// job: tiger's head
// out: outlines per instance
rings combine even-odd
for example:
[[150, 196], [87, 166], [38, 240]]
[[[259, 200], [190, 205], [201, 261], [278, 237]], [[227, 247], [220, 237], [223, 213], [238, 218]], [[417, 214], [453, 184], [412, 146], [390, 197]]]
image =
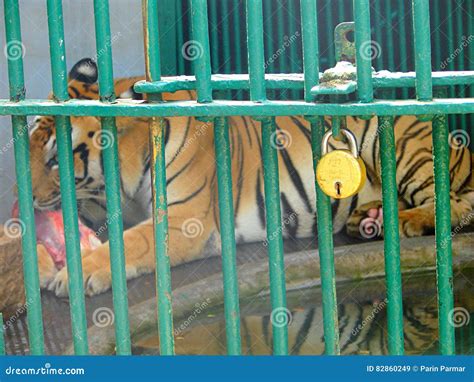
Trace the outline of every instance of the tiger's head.
[[[55, 119], [51, 116], [39, 116], [34, 119], [33, 126], [30, 132], [30, 148], [33, 194], [35, 208], [39, 210], [48, 210], [60, 208], [59, 175], [58, 156]], [[110, 137], [100, 131], [100, 118], [91, 116], [79, 117], [70, 117], [75, 180], [78, 200], [96, 197], [103, 197], [104, 182], [102, 167], [101, 150], [104, 145], [110, 144]], [[99, 91], [97, 82], [98, 72], [96, 64], [90, 58], [85, 58], [76, 63], [69, 73], [68, 91], [70, 98], [88, 100], [99, 100]], [[133, 91], [133, 84], [143, 77], [132, 77], [115, 80], [115, 92], [119, 98], [126, 98], [141, 99], [141, 96]], [[128, 134], [127, 126], [131, 126], [135, 129], [146, 123], [145, 119], [124, 117], [117, 119], [119, 146], [122, 137]], [[135, 163], [127, 161], [125, 171], [131, 172]], [[137, 136], [135, 151], [140, 144], [146, 144]]]

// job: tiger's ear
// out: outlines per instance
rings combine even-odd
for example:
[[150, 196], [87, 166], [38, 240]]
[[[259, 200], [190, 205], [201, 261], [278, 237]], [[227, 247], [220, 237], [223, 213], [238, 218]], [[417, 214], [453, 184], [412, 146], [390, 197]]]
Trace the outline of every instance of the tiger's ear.
[[69, 80], [75, 80], [86, 83], [91, 84], [96, 83], [98, 78], [98, 71], [96, 63], [90, 58], [83, 58], [75, 64], [72, 68], [69, 73]]

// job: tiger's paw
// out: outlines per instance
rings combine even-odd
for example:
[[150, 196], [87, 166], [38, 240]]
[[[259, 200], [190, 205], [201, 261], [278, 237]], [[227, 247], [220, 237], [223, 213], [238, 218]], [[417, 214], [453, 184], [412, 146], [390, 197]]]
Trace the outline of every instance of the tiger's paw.
[[[92, 271], [88, 270], [87, 264], [83, 264], [84, 266], [83, 270], [84, 290], [85, 294], [89, 296], [93, 296], [107, 291], [111, 286], [111, 277], [110, 270], [106, 269], [96, 269]], [[48, 289], [53, 292], [59, 297], [67, 297], [69, 293], [67, 267], [63, 267], [56, 275], [52, 282], [49, 284]]]
[[346, 224], [346, 231], [351, 236], [364, 239], [375, 239], [383, 236], [383, 218], [382, 201], [372, 201], [361, 206], [353, 211]]

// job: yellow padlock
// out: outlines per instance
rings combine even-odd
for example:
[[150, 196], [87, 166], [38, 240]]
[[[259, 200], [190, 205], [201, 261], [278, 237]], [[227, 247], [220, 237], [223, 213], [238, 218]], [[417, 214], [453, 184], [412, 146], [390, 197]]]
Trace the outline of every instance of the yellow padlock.
[[347, 139], [351, 150], [339, 149], [328, 152], [329, 144], [329, 139], [332, 135], [331, 129], [323, 136], [322, 145], [322, 156], [316, 168], [316, 175], [317, 181], [322, 191], [329, 196], [336, 199], [347, 198], [359, 192], [365, 183], [366, 179], [366, 168], [364, 163], [358, 154], [358, 150], [357, 141], [353, 133], [346, 129], [339, 130]]

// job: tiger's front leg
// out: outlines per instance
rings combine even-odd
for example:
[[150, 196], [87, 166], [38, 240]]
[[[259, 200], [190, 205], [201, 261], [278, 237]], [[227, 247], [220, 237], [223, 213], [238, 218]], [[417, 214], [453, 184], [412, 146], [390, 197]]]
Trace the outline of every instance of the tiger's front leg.
[[[169, 228], [169, 254], [171, 266], [194, 260], [201, 255], [208, 240], [215, 228], [212, 219], [182, 218], [170, 217], [168, 222]], [[132, 279], [144, 274], [153, 272], [155, 268], [155, 259], [153, 221], [150, 219], [124, 232], [125, 267], [127, 280]], [[92, 251], [84, 255], [82, 261], [83, 275], [85, 294], [92, 296], [107, 291], [111, 286], [111, 273], [109, 243], [107, 242]], [[67, 266], [58, 272], [53, 280], [49, 285], [48, 289], [63, 297], [68, 295], [68, 285]]]

